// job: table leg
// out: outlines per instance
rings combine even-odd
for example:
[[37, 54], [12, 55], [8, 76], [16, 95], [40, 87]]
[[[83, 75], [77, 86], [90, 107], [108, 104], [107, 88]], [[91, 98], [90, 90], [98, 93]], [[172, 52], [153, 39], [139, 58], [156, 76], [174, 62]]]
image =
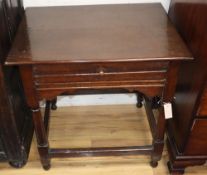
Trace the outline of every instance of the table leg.
[[50, 164], [49, 147], [47, 135], [46, 130], [44, 125], [44, 121], [42, 117], [39, 105], [39, 101], [37, 93], [33, 79], [33, 71], [32, 66], [24, 65], [26, 66], [20, 66], [20, 71], [25, 94], [28, 106], [29, 106], [32, 112], [32, 115], [35, 132], [37, 141], [37, 146], [40, 157], [41, 162], [44, 169], [47, 170], [50, 168]]
[[137, 105], [135, 105], [139, 108], [141, 108], [142, 107], [143, 97], [141, 93], [137, 92], [136, 94], [137, 98]]
[[157, 121], [157, 126], [155, 135], [153, 139], [153, 151], [151, 157], [151, 161], [150, 163], [152, 167], [157, 167], [158, 163], [159, 160], [161, 159], [164, 146], [164, 138], [165, 130], [166, 120], [164, 114], [163, 107], [160, 107], [159, 114]]
[[[166, 121], [164, 114], [164, 108], [162, 105], [159, 109], [159, 115], [157, 120], [157, 124], [156, 131], [155, 135], [153, 139], [153, 149], [154, 147], [151, 157], [151, 165], [152, 167], [156, 167], [158, 164], [158, 162], [161, 158], [164, 146], [164, 135], [165, 131]], [[163, 98], [162, 103], [172, 102], [177, 82], [177, 77], [179, 69], [180, 63], [180, 61], [176, 61], [174, 62], [170, 62], [169, 65], [167, 73], [167, 75], [165, 87], [163, 94]]]
[[34, 124], [35, 131], [37, 142], [37, 146], [41, 161], [42, 165], [45, 170], [48, 170], [50, 167], [49, 147], [49, 146], [48, 142], [44, 125], [41, 113], [39, 108], [37, 109], [32, 109], [33, 122]]
[[52, 100], [51, 101], [51, 108], [52, 110], [56, 110], [57, 108], [57, 104], [56, 106], [57, 101], [57, 97]]

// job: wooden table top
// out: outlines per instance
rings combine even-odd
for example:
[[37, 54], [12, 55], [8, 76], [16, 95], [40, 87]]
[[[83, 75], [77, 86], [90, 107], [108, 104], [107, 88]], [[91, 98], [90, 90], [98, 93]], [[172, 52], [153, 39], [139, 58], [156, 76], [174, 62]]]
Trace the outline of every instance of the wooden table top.
[[82, 6], [60, 7], [39, 7], [26, 9], [25, 16], [21, 23], [11, 50], [7, 59], [6, 64], [11, 65], [34, 64], [55, 63], [86, 62], [100, 62], [123, 61], [141, 61], [164, 60], [173, 60], [192, 59], [192, 57], [176, 30], [169, 20], [161, 4], [136, 4], [114, 5], [98, 5]]

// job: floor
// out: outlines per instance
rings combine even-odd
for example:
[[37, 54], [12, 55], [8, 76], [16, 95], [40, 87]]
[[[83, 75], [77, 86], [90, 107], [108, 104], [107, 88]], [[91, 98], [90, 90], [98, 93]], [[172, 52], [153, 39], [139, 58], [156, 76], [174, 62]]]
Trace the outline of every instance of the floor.
[[[52, 111], [49, 138], [51, 147], [84, 147], [115, 146], [142, 145], [151, 143], [151, 136], [145, 113], [143, 108], [138, 109], [133, 105], [112, 105], [108, 106], [66, 107], [59, 107], [56, 111]], [[134, 156], [112, 157], [97, 157], [57, 159], [52, 159], [52, 168], [48, 171], [44, 171], [41, 167], [38, 156], [35, 139], [34, 137], [31, 149], [28, 163], [22, 169], [16, 169], [12, 168], [6, 163], [0, 165], [0, 175], [80, 175], [155, 175], [169, 175], [166, 164], [168, 160], [167, 151], [165, 147], [162, 159], [157, 168], [151, 168], [149, 164], [149, 156]], [[207, 174], [207, 166], [196, 166], [198, 167], [187, 168], [186, 175], [202, 175]]]

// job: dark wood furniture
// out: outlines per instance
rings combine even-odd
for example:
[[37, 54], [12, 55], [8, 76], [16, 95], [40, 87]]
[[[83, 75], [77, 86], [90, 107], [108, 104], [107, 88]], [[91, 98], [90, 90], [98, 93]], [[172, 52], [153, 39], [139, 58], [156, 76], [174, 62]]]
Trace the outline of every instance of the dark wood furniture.
[[169, 15], [175, 25], [191, 51], [195, 59], [192, 63], [185, 63], [181, 65], [181, 71], [179, 75], [175, 96], [174, 105], [174, 118], [168, 121], [167, 129], [168, 133], [168, 148], [170, 156], [169, 168], [172, 174], [182, 174], [187, 166], [200, 165], [205, 163], [207, 159], [207, 66], [207, 15], [207, 2], [200, 0], [173, 0], [170, 8]]
[[17, 29], [19, 23], [24, 12], [21, 1], [17, 0], [0, 0], [0, 161], [8, 161], [12, 166], [17, 167], [22, 167], [26, 163], [28, 156], [31, 141], [33, 133], [33, 127], [31, 117], [31, 113], [29, 109], [26, 104], [20, 78], [19, 75], [18, 70], [15, 66], [7, 67], [3, 66], [3, 64], [10, 48]]
[[[31, 8], [26, 11], [25, 16], [20, 26], [12, 48], [7, 58], [6, 65], [14, 65], [18, 66], [24, 86], [24, 90], [27, 98], [27, 102], [33, 113], [33, 123], [34, 123], [40, 157], [44, 169], [50, 169], [50, 159], [54, 157], [102, 156], [113, 155], [146, 154], [151, 155], [151, 164], [154, 168], [161, 158], [164, 142], [165, 119], [162, 105], [158, 108], [159, 112], [159, 116], [157, 120], [154, 118], [150, 101], [152, 99], [160, 98], [163, 103], [171, 102], [174, 94], [179, 66], [182, 60], [192, 60], [192, 57], [182, 40], [169, 20], [165, 12], [160, 4], [134, 4], [130, 5], [112, 5], [90, 6], [58, 7]], [[49, 147], [48, 138], [48, 126], [50, 107], [50, 101], [62, 93], [72, 94], [77, 93], [88, 92], [88, 90], [94, 91], [118, 91], [123, 90], [131, 92], [138, 92], [145, 100], [145, 106], [151, 129], [153, 138], [152, 145], [144, 146], [105, 148], [61, 149]], [[43, 99], [47, 100], [44, 123], [40, 112], [39, 103]]]

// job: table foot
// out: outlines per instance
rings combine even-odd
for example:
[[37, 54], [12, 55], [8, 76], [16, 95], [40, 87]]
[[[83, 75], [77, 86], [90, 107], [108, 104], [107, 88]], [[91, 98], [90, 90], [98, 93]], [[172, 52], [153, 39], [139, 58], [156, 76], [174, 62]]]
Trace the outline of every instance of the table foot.
[[43, 165], [43, 169], [47, 171], [48, 170], [51, 168], [51, 164], [47, 164], [49, 165]]
[[[42, 166], [44, 170], [49, 170], [51, 167], [51, 158], [49, 158], [49, 155], [40, 155], [40, 158]], [[44, 158], [44, 156], [45, 156], [45, 157]]]
[[10, 165], [15, 168], [23, 168], [21, 167], [25, 166], [26, 162], [25, 160], [21, 161], [13, 161], [9, 162]]
[[168, 161], [167, 165], [170, 173], [172, 175], [183, 175], [185, 170], [185, 167], [180, 167], [182, 166], [177, 167], [173, 166], [173, 163], [169, 161]]
[[158, 166], [158, 162], [156, 161], [151, 161], [150, 164], [152, 168], [156, 168]]

